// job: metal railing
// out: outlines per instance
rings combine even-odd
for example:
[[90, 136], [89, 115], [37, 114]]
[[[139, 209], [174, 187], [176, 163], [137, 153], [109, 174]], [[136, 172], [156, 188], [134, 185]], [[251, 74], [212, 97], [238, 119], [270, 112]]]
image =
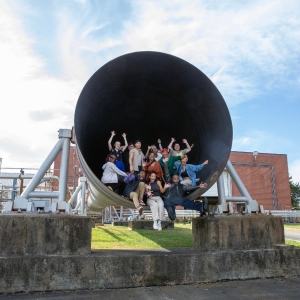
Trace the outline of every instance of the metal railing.
[[296, 223], [297, 221], [297, 217], [299, 221], [300, 219], [300, 211], [286, 210], [266, 210], [265, 212], [275, 216], [279, 216], [283, 217], [285, 223]]
[[[134, 209], [119, 207], [121, 208], [117, 208], [114, 206], [109, 206], [102, 210], [102, 223], [111, 223], [117, 221], [137, 220], [139, 215], [139, 214], [138, 210]], [[179, 218], [184, 218], [188, 219], [193, 218], [200, 216], [198, 211], [190, 210], [176, 210], [176, 217]], [[152, 215], [151, 210], [148, 209], [143, 211], [143, 216], [145, 220], [152, 220]], [[167, 220], [168, 216], [168, 215], [166, 210], [164, 210], [164, 215]]]

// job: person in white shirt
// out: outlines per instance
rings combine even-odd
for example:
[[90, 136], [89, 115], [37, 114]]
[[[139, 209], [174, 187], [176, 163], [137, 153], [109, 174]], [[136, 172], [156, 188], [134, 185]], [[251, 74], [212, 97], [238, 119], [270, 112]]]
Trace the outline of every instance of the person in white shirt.
[[124, 185], [124, 178], [127, 174], [119, 169], [115, 164], [116, 158], [115, 154], [110, 154], [109, 158], [109, 161], [103, 165], [102, 169], [104, 170], [101, 180], [102, 183], [109, 187], [114, 191]]

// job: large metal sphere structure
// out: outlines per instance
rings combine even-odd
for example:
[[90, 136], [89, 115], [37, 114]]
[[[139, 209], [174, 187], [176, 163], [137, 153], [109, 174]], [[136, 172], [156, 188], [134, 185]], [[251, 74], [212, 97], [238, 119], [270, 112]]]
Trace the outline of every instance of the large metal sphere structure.
[[[230, 154], [232, 142], [232, 125], [230, 115], [224, 99], [216, 87], [206, 75], [190, 63], [172, 55], [158, 52], [147, 51], [131, 53], [116, 58], [105, 64], [88, 80], [79, 97], [75, 113], [75, 127], [78, 155], [82, 166], [90, 183], [90, 195], [87, 205], [92, 211], [99, 211], [110, 205], [123, 205], [129, 207], [134, 207], [132, 202], [123, 198], [112, 192], [100, 182], [104, 161], [108, 153], [107, 141], [112, 130], [116, 131], [119, 140], [123, 142], [121, 134], [125, 132], [129, 141], [141, 140], [143, 153], [147, 151], [147, 146], [157, 142], [158, 138], [162, 139], [162, 143], [166, 148], [173, 136], [183, 147], [182, 138], [187, 139], [190, 144], [195, 144], [192, 150], [188, 155], [189, 159], [188, 163], [199, 164], [208, 159], [210, 163], [199, 173], [200, 181], [208, 182], [208, 188], [212, 186], [223, 171]], [[189, 199], [195, 199], [204, 193], [207, 189], [200, 189], [190, 195]]]

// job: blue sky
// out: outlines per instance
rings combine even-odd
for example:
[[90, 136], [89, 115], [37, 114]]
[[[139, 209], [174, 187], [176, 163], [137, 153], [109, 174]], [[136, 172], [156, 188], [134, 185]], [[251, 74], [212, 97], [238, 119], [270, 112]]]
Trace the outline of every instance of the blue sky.
[[166, 52], [186, 60], [198, 67], [214, 82], [222, 94], [229, 108], [233, 120], [234, 137], [232, 150], [287, 154], [290, 174], [296, 182], [300, 182], [300, 143], [299, 139], [300, 85], [300, 0], [223, 1], [219, 0], [161, 1], [73, 0], [49, 0], [45, 1], [31, 0], [0, 0], [0, 78], [1, 82], [0, 155], [3, 159], [2, 167], [38, 167], [56, 142], [58, 128], [70, 128], [73, 124], [74, 109], [81, 89], [93, 73], [106, 62], [125, 53], [146, 50]]

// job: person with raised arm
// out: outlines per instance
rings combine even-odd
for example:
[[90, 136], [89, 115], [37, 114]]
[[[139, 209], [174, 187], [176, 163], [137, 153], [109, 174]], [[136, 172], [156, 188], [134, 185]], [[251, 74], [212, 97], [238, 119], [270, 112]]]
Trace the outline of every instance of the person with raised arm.
[[148, 146], [147, 153], [146, 151], [145, 158], [148, 159], [148, 158], [151, 153], [154, 153], [155, 155], [155, 160], [158, 161], [162, 158], [162, 155], [160, 150], [158, 149], [157, 148], [155, 145], [151, 145], [153, 146]]
[[157, 149], [158, 148], [154, 145], [150, 146], [152, 147], [152, 151], [155, 155], [155, 160], [158, 161], [162, 158], [161, 150]]
[[155, 173], [151, 173], [149, 177], [149, 181], [147, 186], [146, 184], [147, 197], [148, 197], [147, 201], [148, 207], [149, 205], [152, 213], [153, 223], [153, 228], [159, 231], [161, 231], [162, 230], [161, 221], [164, 220], [164, 203], [161, 197], [161, 196], [170, 185], [166, 184], [163, 188], [161, 181], [157, 180], [156, 175]]
[[200, 216], [203, 216], [207, 210], [207, 198], [204, 198], [204, 201], [200, 202], [201, 201], [194, 201], [187, 198], [187, 194], [196, 190], [200, 188], [207, 188], [207, 183], [202, 182], [197, 186], [191, 186], [183, 185], [179, 183], [179, 176], [177, 175], [170, 176], [167, 165], [165, 164], [165, 170], [166, 182], [171, 184], [166, 188], [164, 196], [164, 206], [166, 209], [169, 217], [172, 221], [176, 219], [176, 210], [175, 210], [178, 205], [182, 206], [186, 209], [195, 210], [200, 212]]
[[162, 150], [163, 148], [161, 144], [161, 139], [159, 139], [157, 140], [159, 147], [159, 149]]
[[145, 155], [145, 159], [148, 159], [150, 153], [152, 153], [152, 146], [148, 146], [147, 151]]
[[168, 147], [171, 151], [171, 156], [178, 156], [182, 157], [186, 154], [191, 151], [191, 148], [186, 139], [183, 139], [182, 141], [185, 145], [186, 143], [186, 148], [182, 150], [180, 150], [180, 145], [179, 143], [175, 143], [174, 146], [174, 150], [172, 146], [175, 141], [176, 141], [175, 138], [171, 138], [171, 141]]
[[175, 162], [174, 165], [176, 169], [181, 184], [185, 185], [189, 185], [196, 186], [196, 180], [197, 182], [196, 173], [197, 172], [201, 170], [208, 164], [208, 160], [204, 161], [204, 163], [197, 165], [187, 164], [188, 159], [187, 155], [185, 155], [181, 158], [181, 162]]
[[108, 141], [108, 146], [110, 153], [115, 155], [116, 157], [116, 165], [121, 171], [125, 172], [125, 167], [123, 161], [123, 153], [126, 149], [128, 145], [126, 137], [126, 133], [123, 133], [122, 136], [124, 140], [125, 144], [124, 146], [121, 146], [121, 143], [118, 141], [117, 140], [114, 144], [114, 149], [111, 144], [113, 138], [116, 134], [115, 131], [111, 131], [111, 136], [109, 140]]

